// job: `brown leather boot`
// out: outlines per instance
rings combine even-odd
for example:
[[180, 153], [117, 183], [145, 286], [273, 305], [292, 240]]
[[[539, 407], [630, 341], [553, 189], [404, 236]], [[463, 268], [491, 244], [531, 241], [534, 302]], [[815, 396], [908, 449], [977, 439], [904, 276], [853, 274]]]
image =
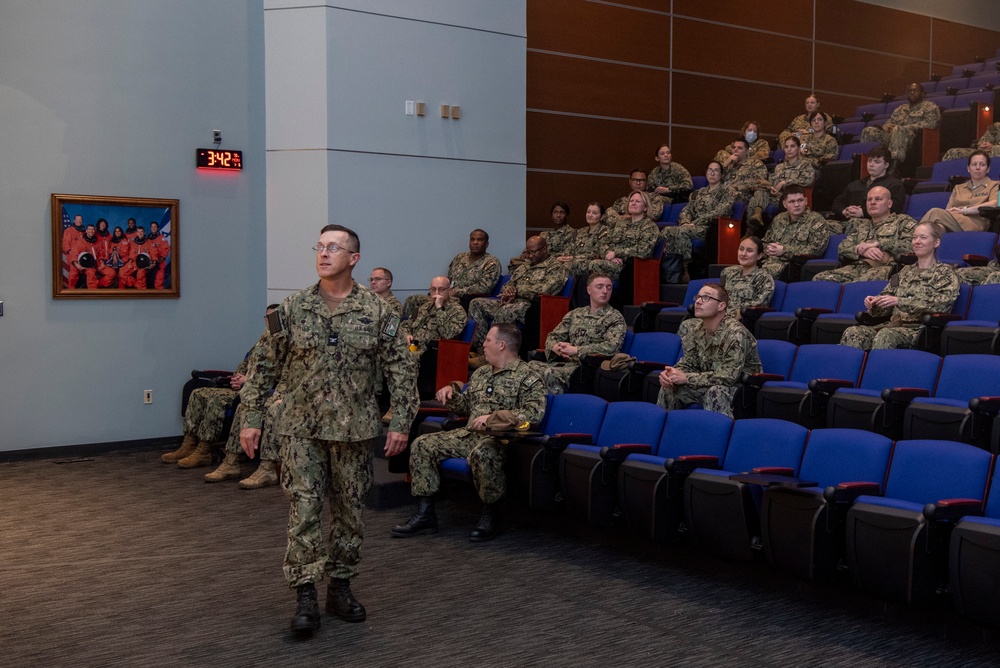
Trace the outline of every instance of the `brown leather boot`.
[[176, 463], [181, 459], [193, 453], [197, 447], [198, 441], [197, 437], [193, 435], [184, 435], [182, 442], [179, 448], [172, 452], [161, 455], [161, 462], [171, 464]]
[[241, 476], [241, 471], [239, 463], [239, 457], [237, 453], [227, 453], [224, 460], [218, 468], [204, 476], [206, 482], [211, 483], [219, 482], [232, 479], [237, 479]]
[[261, 460], [260, 465], [253, 474], [247, 478], [240, 481], [238, 485], [240, 489], [257, 489], [278, 484], [278, 476], [275, 470], [275, 462], [267, 460]]
[[177, 464], [180, 468], [195, 468], [212, 464], [211, 447], [210, 443], [204, 441], [200, 441], [197, 446], [194, 452], [178, 461]]

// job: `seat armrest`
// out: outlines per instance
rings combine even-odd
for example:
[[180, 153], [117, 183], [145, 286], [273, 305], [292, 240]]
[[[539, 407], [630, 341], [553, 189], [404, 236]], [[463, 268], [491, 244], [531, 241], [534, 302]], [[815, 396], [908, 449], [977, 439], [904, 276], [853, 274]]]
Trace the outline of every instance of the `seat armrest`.
[[747, 484], [752, 484], [766, 487], [777, 486], [802, 487], [814, 487], [817, 483], [813, 481], [795, 478], [779, 474], [759, 473], [741, 473], [730, 475], [728, 479]]
[[611, 356], [600, 354], [587, 354], [581, 360], [581, 364], [588, 367], [599, 368], [603, 362], [609, 360]]
[[933, 522], [941, 521], [948, 522], [954, 522], [965, 516], [971, 515], [976, 516], [981, 515], [983, 502], [977, 499], [961, 498], [940, 500], [935, 503], [930, 503], [924, 506], [923, 513], [926, 519]]
[[652, 449], [650, 445], [637, 443], [616, 444], [610, 447], [606, 446], [602, 447], [599, 452], [602, 460], [611, 463], [619, 463], [625, 460], [629, 454], [650, 454]]
[[766, 467], [756, 467], [752, 469], [752, 473], [773, 475], [778, 476], [786, 476], [790, 478], [794, 475], [794, 470], [789, 467], [780, 467], [776, 466], [770, 467], [764, 466]]
[[538, 349], [531, 351], [528, 355], [528, 361], [546, 361], [546, 354], [544, 349]]
[[962, 319], [962, 315], [951, 313], [934, 313], [932, 314], [925, 314], [922, 318], [922, 324], [927, 327], [943, 328], [948, 322], [960, 320]]
[[964, 254], [961, 259], [969, 265], [969, 266], [982, 267], [987, 265], [989, 261], [988, 257], [976, 254]]
[[862, 495], [879, 495], [881, 492], [881, 486], [876, 482], [842, 482], [835, 486], [830, 486], [825, 489], [823, 494], [824, 498], [828, 503], [847, 504], [853, 503], [855, 499]]
[[810, 391], [831, 395], [838, 389], [845, 388], [854, 388], [854, 383], [845, 379], [811, 379], [808, 383], [808, 387]]
[[745, 318], [750, 318], [757, 319], [766, 312], [773, 312], [777, 310], [776, 308], [768, 306], [750, 306], [748, 307], [744, 307], [740, 309], [741, 316]]
[[752, 374], [743, 374], [740, 381], [745, 385], [759, 388], [765, 383], [769, 381], [781, 381], [785, 380], [784, 375], [769, 373], [759, 372]]
[[665, 363], [645, 361], [635, 361], [631, 367], [633, 372], [640, 374], [648, 374], [654, 371], [663, 371], [666, 367]]
[[924, 388], [896, 387], [898, 388], [887, 388], [882, 391], [881, 396], [882, 400], [889, 403], [908, 404], [915, 398], [920, 397], [926, 397], [930, 396], [930, 391]]
[[557, 454], [565, 450], [568, 445], [573, 443], [589, 445], [593, 443], [593, 435], [586, 433], [573, 433], [567, 432], [552, 435], [541, 439], [541, 445], [548, 451]]
[[1000, 396], [983, 396], [981, 397], [975, 397], [969, 400], [969, 409], [975, 413], [986, 414], [996, 414], [1000, 409]]
[[231, 377], [234, 373], [229, 370], [215, 370], [210, 369], [206, 370], [192, 370], [191, 377], [197, 379], [208, 379], [222, 377]]
[[811, 322], [815, 321], [821, 314], [833, 313], [833, 310], [825, 308], [813, 307], [801, 307], [795, 310], [795, 315], [797, 319], [810, 321]]
[[792, 264], [799, 265], [803, 265], [806, 261], [817, 259], [821, 259], [821, 256], [809, 254], [796, 254], [791, 257], [790, 262]]
[[647, 301], [640, 304], [640, 309], [647, 314], [655, 316], [658, 313], [665, 308], [675, 307], [679, 305], [677, 302], [663, 301]]
[[859, 325], [872, 326], [888, 322], [891, 317], [890, 315], [882, 316], [875, 316], [866, 311], [860, 311], [855, 314], [855, 320]]
[[675, 473], [689, 473], [697, 468], [707, 468], [718, 469], [720, 466], [720, 461], [717, 456], [701, 455], [688, 455], [675, 458], [669, 458], [664, 461], [664, 467], [668, 472]]

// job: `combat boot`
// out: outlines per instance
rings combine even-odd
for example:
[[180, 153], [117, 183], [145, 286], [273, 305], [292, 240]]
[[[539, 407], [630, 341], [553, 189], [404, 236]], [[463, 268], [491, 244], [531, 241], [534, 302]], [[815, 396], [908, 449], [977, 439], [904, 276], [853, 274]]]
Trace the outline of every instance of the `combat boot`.
[[759, 207], [755, 207], [753, 212], [748, 216], [747, 223], [747, 234], [755, 236], [763, 236], [764, 227], [763, 216], [763, 210]]
[[178, 461], [177, 464], [180, 468], [195, 468], [212, 464], [211, 449], [211, 445], [206, 441], [200, 441], [197, 446], [194, 452]]
[[245, 479], [239, 482], [239, 488], [248, 490], [261, 488], [278, 484], [278, 477], [275, 468], [275, 462], [268, 460], [261, 460], [260, 464], [253, 474]]
[[391, 531], [392, 537], [410, 537], [420, 535], [426, 533], [437, 533], [438, 529], [438, 524], [436, 515], [431, 497], [418, 497], [418, 505], [417, 512], [404, 524], [395, 526]]
[[337, 578], [330, 581], [328, 585], [326, 603], [326, 611], [347, 622], [363, 622], [366, 618], [366, 609], [353, 595], [350, 588], [350, 580]]
[[469, 537], [469, 541], [474, 542], [484, 542], [493, 539], [499, 532], [499, 518], [494, 504], [486, 504], [483, 509], [482, 514], [478, 523], [470, 533]]
[[198, 443], [197, 437], [193, 435], [184, 435], [182, 442], [179, 448], [172, 452], [161, 455], [161, 462], [171, 464], [176, 463], [181, 459], [188, 456], [194, 452]]
[[241, 471], [239, 463], [239, 457], [237, 453], [227, 453], [223, 461], [218, 468], [204, 476], [206, 483], [213, 483], [233, 479], [237, 479], [241, 476]]
[[296, 633], [309, 634], [320, 627], [321, 621], [318, 605], [318, 598], [316, 588], [312, 582], [297, 586], [297, 609], [290, 623], [291, 630]]

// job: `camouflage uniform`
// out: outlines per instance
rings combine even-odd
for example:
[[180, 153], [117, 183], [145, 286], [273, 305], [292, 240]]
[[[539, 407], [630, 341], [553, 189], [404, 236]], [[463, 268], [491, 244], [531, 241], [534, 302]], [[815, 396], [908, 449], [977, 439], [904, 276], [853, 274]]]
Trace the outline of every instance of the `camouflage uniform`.
[[[561, 321], [547, 336], [545, 346], [547, 362], [533, 361], [528, 363], [543, 379], [548, 391], [553, 394], [563, 394], [573, 372], [580, 366], [581, 360], [584, 356], [593, 354], [610, 356], [620, 351], [627, 330], [627, 326], [621, 312], [607, 305], [596, 313], [591, 313], [590, 306], [573, 309], [563, 317]], [[578, 355], [567, 360], [552, 352], [555, 345], [561, 342], [567, 342], [578, 348]]]
[[906, 154], [918, 130], [925, 128], [936, 128], [941, 120], [941, 110], [934, 102], [925, 99], [915, 105], [904, 104], [894, 110], [886, 123], [895, 125], [891, 132], [887, 132], [883, 127], [871, 126], [864, 128], [861, 135], [861, 141], [868, 142], [878, 142], [888, 147], [893, 159], [898, 162], [905, 160]]
[[794, 255], [812, 255], [821, 256], [825, 251], [831, 232], [829, 225], [823, 216], [807, 208], [799, 218], [793, 221], [787, 211], [776, 216], [763, 239], [764, 244], [777, 243], [784, 247], [784, 252], [779, 256], [764, 256], [761, 263], [762, 268], [774, 277], [778, 277]]
[[801, 151], [801, 155], [812, 163], [815, 167], [819, 167], [823, 162], [838, 159], [840, 148], [835, 138], [825, 133], [818, 137], [814, 134], [809, 136], [807, 141], [802, 144]]
[[[364, 530], [363, 513], [365, 498], [372, 482], [373, 439], [381, 432], [380, 413], [375, 397], [376, 367], [381, 368], [388, 377], [393, 413], [389, 431], [407, 433], [417, 411], [416, 364], [398, 327], [398, 317], [374, 294], [355, 283], [349, 294], [332, 313], [321, 297], [318, 284], [287, 297], [277, 311], [281, 326], [272, 326], [266, 353], [254, 356], [255, 365], [240, 394], [245, 408], [241, 428], [261, 428], [268, 391], [280, 378], [287, 389], [272, 431], [279, 437], [282, 487], [289, 502], [288, 542], [283, 570], [291, 588], [327, 577], [349, 579], [357, 573]], [[321, 521], [324, 498], [330, 499], [329, 544], [324, 550]]]
[[[868, 219], [854, 219], [849, 222], [849, 232], [838, 248], [838, 257], [842, 266], [836, 269], [822, 272], [814, 276], [813, 280], [830, 281], [842, 283], [855, 281], [888, 280], [900, 256], [912, 251], [912, 237], [916, 221], [907, 215], [891, 213], [883, 222], [876, 223]], [[869, 260], [861, 259], [856, 252], [856, 246], [862, 242], [879, 241], [879, 247], [889, 258], [882, 264], [876, 264]]]
[[418, 352], [423, 352], [426, 348], [426, 342], [432, 340], [453, 338], [461, 333], [466, 323], [466, 313], [457, 299], [449, 298], [440, 309], [436, 307], [433, 301], [429, 301], [421, 306], [411, 318], [402, 323], [403, 332], [412, 336], [418, 342], [419, 348]]
[[724, 184], [732, 188], [736, 193], [737, 199], [745, 201], [749, 199], [759, 183], [767, 180], [767, 169], [761, 161], [753, 158], [747, 158], [744, 162], [727, 171], [724, 178]]
[[[627, 258], [648, 258], [654, 249], [660, 234], [659, 228], [648, 216], [633, 222], [631, 218], [621, 221], [611, 229], [609, 236], [610, 246], [609, 250], [614, 251], [616, 257], [623, 260]], [[612, 279], [617, 280], [621, 273], [623, 265], [601, 258], [590, 261], [587, 274], [597, 271], [608, 274]]]
[[[455, 256], [449, 265], [447, 275], [452, 284], [452, 296], [457, 298], [470, 294], [491, 294], [501, 275], [501, 264], [495, 256], [485, 253], [479, 258], [474, 258], [470, 252], [466, 251]], [[415, 314], [418, 308], [432, 300], [428, 294], [409, 295], [403, 305], [403, 317], [410, 318]]]
[[[228, 387], [222, 388], [205, 387], [195, 389], [189, 396], [188, 404], [183, 417], [183, 434], [196, 436], [201, 441], [212, 443], [221, 439], [225, 414], [239, 395], [238, 391]], [[250, 357], [261, 347], [266, 333], [258, 341], [233, 373], [246, 375]]]
[[401, 317], [403, 308], [400, 302], [390, 290], [386, 296], [378, 295], [381, 298], [387, 303], [392, 311], [397, 317]]
[[[807, 159], [800, 158], [794, 163], [783, 162], [776, 166], [768, 179], [773, 187], [784, 181], [786, 185], [797, 185], [805, 187], [811, 187], [815, 179], [816, 171], [814, 165]], [[748, 205], [749, 212], [753, 212], [755, 208], [766, 209], [769, 205], [778, 204], [780, 196], [772, 196], [767, 189], [760, 187], [754, 193]]]
[[694, 239], [704, 240], [708, 229], [713, 220], [730, 214], [736, 197], [735, 190], [721, 183], [714, 191], [706, 187], [692, 193], [688, 203], [681, 212], [677, 225], [664, 227], [661, 233], [665, 242], [663, 254], [681, 254], [685, 260], [691, 260], [692, 243]]
[[[631, 218], [628, 212], [628, 202], [631, 196], [631, 192], [629, 194], [618, 199], [609, 207], [605, 210], [605, 217], [609, 225], [614, 226], [620, 223], [630, 221]], [[661, 219], [665, 201], [661, 196], [653, 195], [649, 195], [651, 204], [645, 215], [653, 221], [657, 221]]]
[[[801, 114], [793, 119], [787, 128], [779, 134], [777, 146], [782, 147], [787, 139], [792, 136], [796, 136], [801, 140], [808, 141], [813, 133], [811, 128], [811, 124], [808, 118], [808, 114]], [[825, 122], [826, 127], [829, 128], [833, 125], [832, 117], [825, 112], [822, 112]]]
[[[259, 453], [261, 461], [278, 461], [277, 439], [273, 433], [273, 426], [275, 418], [281, 411], [280, 393], [276, 391], [265, 403], [265, 412], [262, 427]], [[226, 443], [225, 450], [226, 454], [238, 455], [242, 450], [239, 435], [245, 409], [241, 402], [237, 407], [233, 420], [233, 425]]]
[[515, 268], [505, 289], [516, 289], [516, 298], [512, 301], [502, 305], [499, 300], [488, 298], [477, 298], [472, 300], [469, 306], [469, 317], [478, 324], [472, 345], [473, 349], [480, 348], [492, 324], [513, 323], [522, 323], [534, 297], [541, 294], [557, 294], [565, 285], [567, 278], [566, 270], [555, 256], [550, 255], [547, 259], [536, 264], [524, 263]]
[[558, 227], [549, 229], [540, 233], [540, 236], [546, 240], [550, 254], [558, 256], [568, 253], [569, 249], [574, 245], [576, 236], [576, 228], [571, 227], [568, 223]]
[[773, 296], [774, 290], [774, 279], [769, 273], [759, 266], [755, 267], [749, 274], [744, 275], [741, 266], [733, 265], [722, 270], [720, 278], [720, 285], [725, 288], [730, 297], [727, 306], [727, 314], [738, 319], [741, 308], [756, 306], [765, 306], [769, 304]]
[[678, 409], [694, 403], [701, 403], [705, 409], [722, 413], [733, 418], [732, 401], [743, 373], [757, 373], [762, 370], [755, 339], [747, 329], [733, 317], [724, 317], [714, 335], [709, 336], [701, 319], [691, 319], [682, 336], [683, 356], [674, 367], [687, 375], [687, 383], [673, 388], [661, 388], [656, 403], [669, 410]]
[[956, 272], [961, 282], [974, 286], [986, 284], [1000, 283], [1000, 261], [993, 259], [988, 262], [986, 266], [965, 267], [956, 269]]
[[[666, 187], [672, 191], [685, 190], [690, 191], [693, 187], [692, 179], [688, 170], [678, 163], [671, 161], [665, 171], [658, 165], [648, 174], [647, 191], [651, 196], [657, 187]], [[667, 203], [672, 203], [673, 199], [670, 195], [658, 195]]]
[[938, 207], [930, 208], [920, 221], [933, 221], [940, 224], [949, 232], [975, 231], [985, 231], [989, 230], [991, 222], [986, 218], [978, 214], [968, 214], [956, 213], [949, 210], [953, 207], [963, 208], [968, 207], [978, 207], [984, 205], [996, 206], [1000, 187], [1000, 183], [987, 178], [978, 187], [974, 187], [970, 181], [956, 185], [952, 191], [948, 203], [944, 209]]
[[947, 150], [941, 160], [945, 161], [962, 158], [967, 159], [977, 150], [979, 145], [984, 142], [989, 142], [992, 146], [989, 152], [991, 158], [1000, 157], [1000, 122], [992, 124], [986, 131], [983, 136], [973, 143], [972, 148], [954, 148]]
[[568, 263], [567, 267], [570, 274], [576, 276], [582, 276], [588, 274], [590, 262], [597, 258], [603, 257], [611, 248], [611, 227], [602, 221], [593, 227], [588, 226], [577, 230], [573, 247], [569, 247], [564, 254], [573, 256], [573, 260]]
[[[481, 499], [488, 504], [498, 502], [505, 494], [505, 445], [501, 439], [495, 438], [482, 431], [461, 428], [419, 436], [412, 444], [410, 459], [413, 495], [424, 497], [432, 496], [440, 486], [439, 463], [445, 459], [456, 457], [467, 457], [476, 488]], [[520, 422], [538, 423], [544, 415], [546, 403], [544, 384], [535, 372], [522, 360], [516, 359], [496, 372], [491, 365], [482, 366], [474, 372], [464, 392], [455, 394], [445, 405], [447, 409], [460, 415], [468, 415], [470, 422], [480, 416], [489, 415], [499, 410], [512, 410]]]
[[915, 265], [907, 265], [894, 275], [880, 294], [897, 296], [899, 302], [891, 309], [874, 306], [870, 311], [875, 316], [892, 315], [889, 322], [874, 326], [857, 325], [848, 328], [842, 336], [841, 344], [865, 350], [900, 348], [911, 348], [917, 340], [922, 329], [921, 320], [923, 314], [949, 312], [959, 294], [960, 281], [952, 266], [936, 262], [931, 268], [920, 269]]
[[990, 267], [991, 271], [986, 275], [980, 284], [983, 285], [1000, 284], [1000, 270], [997, 269], [996, 259], [990, 263], [994, 266]]
[[[765, 138], [759, 138], [748, 148], [747, 155], [748, 161], [756, 160], [762, 161], [770, 157], [770, 146], [768, 142]], [[714, 160], [723, 165], [732, 155], [733, 144], [731, 143], [716, 154]]]

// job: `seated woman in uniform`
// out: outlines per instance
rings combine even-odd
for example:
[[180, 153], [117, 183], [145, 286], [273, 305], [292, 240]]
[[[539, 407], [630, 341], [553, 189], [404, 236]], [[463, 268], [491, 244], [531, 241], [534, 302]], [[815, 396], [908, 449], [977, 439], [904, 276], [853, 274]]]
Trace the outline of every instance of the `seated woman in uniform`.
[[827, 133], [826, 118], [822, 112], [815, 111], [809, 115], [810, 131], [808, 135], [804, 135], [802, 139], [802, 155], [818, 168], [839, 156], [839, 146], [835, 138]]
[[764, 245], [761, 239], [755, 236], [745, 236], [740, 242], [737, 256], [738, 264], [727, 267], [721, 272], [720, 283], [728, 292], [730, 301], [726, 313], [739, 319], [741, 309], [745, 307], [768, 306], [774, 293], [774, 279], [769, 273], [761, 268], [759, 264], [764, 256]]
[[561, 254], [557, 255], [557, 260], [567, 267], [569, 275], [578, 276], [588, 275], [587, 271], [591, 261], [604, 255], [610, 248], [609, 236], [611, 228], [606, 222], [604, 216], [605, 208], [599, 203], [595, 201], [588, 204], [585, 217], [588, 226], [576, 230], [574, 241]]
[[[540, 233], [541, 237], [546, 240], [551, 255], [555, 256], [565, 253], [575, 242], [575, 229], [568, 224], [568, 217], [571, 209], [566, 202], [558, 201], [552, 205], [550, 212], [552, 227]], [[512, 273], [515, 268], [524, 262], [523, 254], [509, 259], [508, 268], [508, 274]]]
[[[763, 161], [770, 157], [770, 146], [766, 139], [760, 137], [759, 123], [755, 121], [748, 121], [743, 124], [740, 135], [746, 139], [748, 148], [747, 154], [747, 158], [753, 158]], [[714, 159], [728, 168], [727, 162], [732, 154], [733, 150], [733, 144], [731, 143], [724, 148], [720, 150], [716, 155]]]
[[840, 343], [865, 350], [899, 348], [911, 348], [916, 342], [923, 327], [921, 323], [924, 314], [950, 311], [959, 293], [960, 280], [952, 267], [937, 261], [936, 250], [940, 244], [942, 228], [933, 222], [921, 222], [914, 228], [912, 244], [917, 260], [916, 264], [904, 266], [898, 273], [892, 276], [884, 290], [878, 295], [867, 296], [863, 303], [872, 316], [890, 316], [888, 321], [877, 325], [856, 325], [845, 330]]
[[799, 141], [793, 134], [784, 141], [785, 160], [777, 165], [769, 177], [769, 181], [761, 182], [760, 186], [755, 192], [748, 205], [748, 225], [753, 233], [764, 229], [763, 215], [768, 206], [777, 204], [784, 188], [790, 185], [798, 185], [804, 188], [812, 186], [815, 179], [816, 171], [813, 163], [800, 155]]
[[590, 261], [587, 273], [600, 272], [607, 273], [614, 280], [618, 279], [625, 261], [629, 258], [648, 258], [655, 247], [659, 234], [659, 228], [648, 216], [651, 201], [648, 193], [636, 191], [629, 196], [626, 218], [621, 220], [609, 232], [607, 249], [601, 257]]
[[945, 209], [936, 207], [929, 210], [920, 221], [932, 221], [939, 224], [949, 232], [974, 231], [987, 231], [990, 226], [990, 221], [978, 214], [981, 206], [997, 206], [999, 183], [990, 179], [988, 175], [991, 158], [983, 151], [975, 151], [968, 159], [969, 181], [955, 186]]

